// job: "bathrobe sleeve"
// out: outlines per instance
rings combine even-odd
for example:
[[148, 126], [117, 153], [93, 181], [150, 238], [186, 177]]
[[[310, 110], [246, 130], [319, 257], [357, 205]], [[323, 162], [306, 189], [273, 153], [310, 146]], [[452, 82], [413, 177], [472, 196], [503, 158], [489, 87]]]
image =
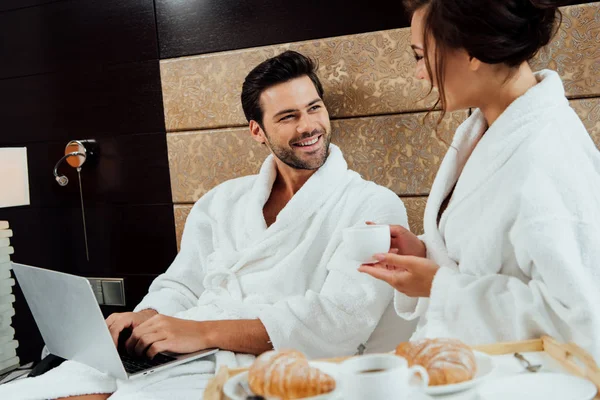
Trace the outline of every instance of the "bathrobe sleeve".
[[[343, 245], [339, 245], [327, 266], [329, 271], [323, 286], [319, 292], [309, 290], [305, 294], [288, 298], [264, 309], [259, 314], [259, 318], [264, 325], [275, 349], [293, 348], [301, 351], [311, 358], [350, 355], [355, 354], [358, 346], [366, 342], [392, 298], [393, 292], [387, 283], [358, 272], [359, 263], [347, 259], [344, 254]], [[405, 207], [396, 195], [388, 197], [386, 203], [378, 202], [379, 208], [376, 213], [367, 210], [357, 215], [356, 221], [374, 220], [380, 223], [408, 225]]]
[[583, 347], [599, 361], [600, 314], [597, 308], [600, 304], [600, 276], [598, 266], [600, 258], [600, 230], [598, 224], [553, 212], [547, 213], [542, 210], [538, 218], [529, 218], [517, 222], [509, 234], [518, 264], [525, 276], [530, 277], [529, 281], [501, 274], [491, 274], [487, 276], [471, 276], [443, 266], [436, 275], [433, 283], [427, 320], [432, 325], [430, 333], [436, 331], [435, 324], [449, 325], [452, 332], [469, 332], [466, 336], [472, 338], [472, 344], [535, 338], [544, 335], [550, 335], [568, 342], [574, 342]]
[[157, 277], [152, 283], [147, 294], [133, 311], [138, 311], [146, 309], [153, 309], [164, 315], [172, 316], [179, 312], [192, 308], [197, 304], [198, 298], [204, 290], [203, 282], [204, 274], [202, 265], [203, 255], [212, 244], [213, 236], [210, 219], [207, 215], [206, 210], [210, 203], [214, 190], [202, 197], [193, 207], [186, 221], [182, 238], [180, 251], [166, 272]]

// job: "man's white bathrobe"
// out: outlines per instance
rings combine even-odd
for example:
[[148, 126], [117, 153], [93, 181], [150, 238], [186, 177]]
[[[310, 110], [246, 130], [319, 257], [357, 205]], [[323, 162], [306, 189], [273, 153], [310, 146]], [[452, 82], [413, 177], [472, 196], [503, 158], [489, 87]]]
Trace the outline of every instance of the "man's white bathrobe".
[[[539, 83], [511, 104], [488, 130], [482, 111], [476, 110], [459, 128], [434, 182], [425, 212], [423, 240], [427, 246], [428, 256], [441, 267], [434, 278], [430, 299], [411, 299], [400, 293], [395, 293], [396, 311], [404, 318], [422, 317], [413, 338], [432, 337], [456, 337], [470, 344], [479, 344], [535, 338], [545, 334], [579, 344], [600, 360], [600, 155], [581, 121], [568, 104], [558, 73], [545, 70], [535, 74]], [[438, 226], [437, 219], [441, 204], [456, 182], [456, 188]]]
[[[332, 144], [328, 160], [291, 199], [268, 229], [263, 216], [263, 207], [269, 196], [277, 172], [272, 155], [267, 158], [258, 174], [225, 182], [201, 198], [192, 209], [186, 223], [180, 252], [168, 270], [154, 281], [148, 294], [135, 310], [151, 308], [166, 315], [195, 320], [261, 319], [275, 349], [295, 348], [314, 358], [354, 354], [358, 346], [368, 339], [393, 295], [389, 286], [357, 271], [359, 263], [346, 258], [341, 240], [343, 228], [364, 224], [366, 220], [408, 226], [405, 208], [399, 197], [387, 189], [364, 180], [356, 173], [348, 170], [340, 150]], [[219, 351], [214, 359], [195, 361], [132, 381], [117, 381], [88, 367], [69, 361], [42, 376], [0, 387], [0, 399], [37, 399], [78, 394], [116, 392], [111, 399], [199, 399], [208, 379], [219, 365], [244, 366], [252, 363], [252, 356]]]

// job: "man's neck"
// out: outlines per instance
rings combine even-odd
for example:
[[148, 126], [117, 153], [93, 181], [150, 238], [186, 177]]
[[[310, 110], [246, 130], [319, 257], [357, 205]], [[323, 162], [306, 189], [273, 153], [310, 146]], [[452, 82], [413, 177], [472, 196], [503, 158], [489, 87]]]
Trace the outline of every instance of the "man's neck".
[[267, 227], [274, 223], [279, 213], [306, 182], [317, 170], [304, 170], [292, 168], [276, 159], [276, 171], [277, 175], [272, 188], [269, 198], [265, 204], [263, 209], [263, 213]]

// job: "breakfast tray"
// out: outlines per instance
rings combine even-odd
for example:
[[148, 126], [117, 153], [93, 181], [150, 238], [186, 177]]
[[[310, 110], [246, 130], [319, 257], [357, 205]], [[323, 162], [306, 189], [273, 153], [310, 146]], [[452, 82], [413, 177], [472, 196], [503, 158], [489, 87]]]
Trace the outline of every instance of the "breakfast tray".
[[[559, 363], [566, 370], [573, 374], [589, 380], [599, 389], [599, 395], [595, 398], [600, 400], [600, 370], [591, 356], [584, 350], [575, 344], [571, 343], [564, 344], [559, 342], [553, 338], [548, 336], [544, 336], [538, 339], [513, 342], [508, 342], [477, 346], [472, 349], [491, 355], [498, 355], [509, 354], [517, 352], [545, 352]], [[208, 384], [204, 393], [204, 400], [228, 400], [222, 391], [223, 386], [228, 379], [247, 370], [247, 368], [230, 369], [226, 367], [221, 367], [215, 376]], [[345, 360], [350, 357], [341, 357], [337, 358], [321, 360], [331, 362], [338, 363]]]

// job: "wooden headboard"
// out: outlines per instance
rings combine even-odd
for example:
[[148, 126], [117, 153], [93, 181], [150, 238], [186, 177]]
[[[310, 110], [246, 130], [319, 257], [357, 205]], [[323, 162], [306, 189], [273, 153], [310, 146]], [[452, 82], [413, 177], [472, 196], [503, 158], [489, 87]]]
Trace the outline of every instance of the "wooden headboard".
[[[433, 105], [434, 95], [424, 98], [428, 91], [427, 84], [415, 78], [409, 28], [376, 32], [166, 60], [161, 61], [161, 75], [169, 157], [170, 172], [177, 232], [179, 244], [185, 220], [193, 203], [209, 190], [225, 180], [257, 172], [268, 151], [251, 139], [240, 103], [240, 93], [244, 77], [257, 64], [287, 49], [293, 49], [316, 59], [319, 64], [318, 72], [325, 90], [325, 101], [332, 119], [333, 141], [341, 148], [350, 166], [365, 178], [390, 188], [402, 198], [406, 205], [412, 230], [421, 234], [425, 202], [435, 175], [447, 148], [435, 135], [436, 112], [423, 121], [424, 113]], [[600, 145], [600, 2], [562, 8], [563, 22], [553, 42], [540, 52], [532, 63], [534, 70], [548, 68], [558, 71], [563, 79], [568, 97], [596, 143]], [[437, 133], [449, 143], [456, 128], [468, 115], [467, 110], [447, 115]]]

